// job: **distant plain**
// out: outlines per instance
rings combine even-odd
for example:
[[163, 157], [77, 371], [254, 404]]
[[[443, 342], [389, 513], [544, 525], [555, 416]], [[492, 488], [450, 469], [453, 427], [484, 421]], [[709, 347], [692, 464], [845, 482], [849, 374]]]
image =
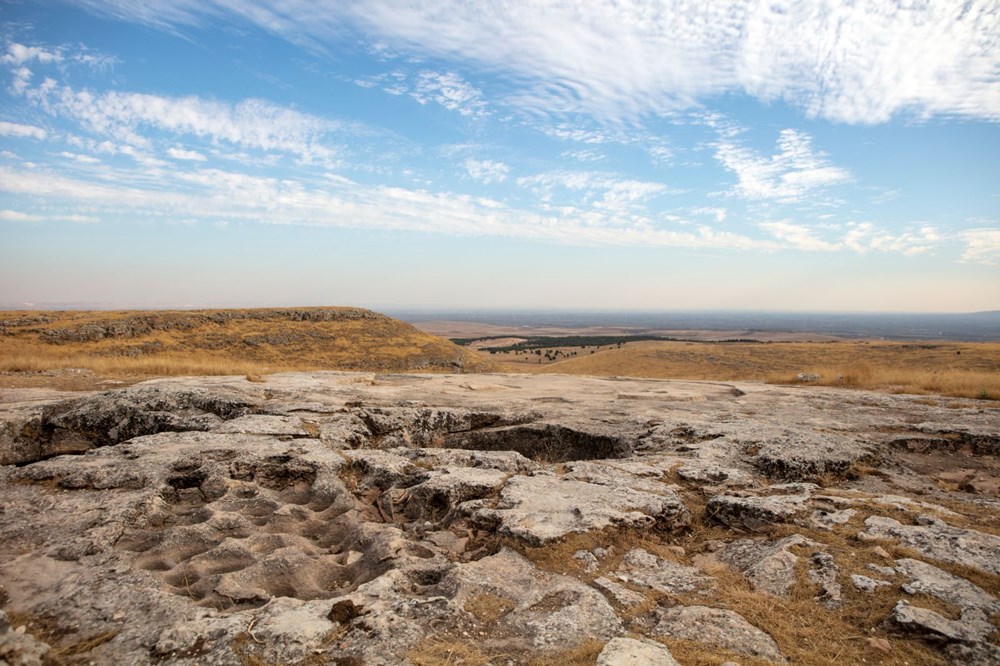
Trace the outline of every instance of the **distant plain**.
[[[0, 387], [42, 386], [71, 390], [105, 388], [168, 375], [243, 375], [262, 380], [275, 371], [358, 370], [381, 372], [511, 372], [723, 381], [755, 381], [1000, 400], [1000, 341], [888, 340], [833, 332], [820, 321], [821, 331], [737, 328], [738, 320], [719, 319], [720, 328], [641, 326], [656, 320], [626, 320], [618, 326], [612, 318], [556, 317], [503, 321], [428, 319], [407, 323], [359, 308], [289, 308], [281, 309], [178, 311], [0, 311]], [[523, 342], [541, 336], [555, 339], [525, 350]], [[615, 343], [587, 344], [586, 338], [619, 338]], [[656, 336], [673, 340], [629, 340], [635, 335]], [[989, 336], [981, 326], [972, 332], [977, 339]]]

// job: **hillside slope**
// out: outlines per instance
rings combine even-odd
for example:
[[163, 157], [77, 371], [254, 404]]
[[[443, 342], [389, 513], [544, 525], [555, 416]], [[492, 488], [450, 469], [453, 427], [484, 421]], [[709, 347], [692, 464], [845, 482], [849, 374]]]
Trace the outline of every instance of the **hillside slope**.
[[494, 366], [474, 351], [462, 348], [442, 338], [418, 331], [408, 324], [366, 309], [338, 307], [170, 311], [0, 311], [0, 371], [50, 371], [60, 368], [84, 368], [107, 376], [124, 375], [234, 374], [302, 370], [364, 370], [386, 372], [420, 371], [437, 372], [477, 372]]

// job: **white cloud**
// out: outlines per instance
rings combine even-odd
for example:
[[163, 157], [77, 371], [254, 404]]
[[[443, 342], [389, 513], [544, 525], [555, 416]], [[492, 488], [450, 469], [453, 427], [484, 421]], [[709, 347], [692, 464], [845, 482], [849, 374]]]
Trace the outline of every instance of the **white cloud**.
[[832, 243], [819, 238], [812, 229], [804, 225], [781, 221], [758, 224], [759, 226], [780, 241], [787, 247], [808, 251], [830, 251], [837, 250], [840, 246], [836, 243]]
[[70, 151], [63, 151], [58, 154], [62, 157], [84, 164], [94, 164], [101, 163], [99, 159], [92, 156], [69, 152]]
[[42, 47], [27, 46], [19, 43], [9, 43], [7, 52], [0, 58], [0, 62], [5, 64], [17, 66], [35, 61], [43, 64], [47, 64], [59, 62], [63, 60], [63, 54], [58, 50], [52, 50]]
[[699, 207], [692, 209], [691, 213], [698, 215], [706, 215], [714, 217], [716, 221], [720, 223], [726, 220], [727, 213], [727, 209], [716, 207]]
[[850, 178], [849, 172], [828, 163], [825, 154], [812, 150], [810, 135], [798, 130], [786, 129], [780, 132], [777, 144], [778, 152], [768, 157], [759, 155], [748, 148], [725, 138], [716, 144], [715, 157], [739, 178], [734, 193], [744, 198], [754, 200], [772, 199], [787, 202], [797, 201], [816, 190], [844, 182]]
[[238, 17], [299, 44], [332, 49], [351, 24], [384, 50], [448, 59], [456, 57], [484, 71], [505, 73], [514, 99], [533, 111], [583, 111], [603, 119], [629, 119], [691, 107], [712, 96], [742, 91], [764, 100], [784, 99], [810, 115], [847, 123], [880, 123], [902, 113], [958, 115], [1000, 121], [1000, 39], [1000, 16], [994, 0], [924, 2], [745, 0], [720, 0], [696, 3], [677, 0], [504, 3], [473, 3], [456, 0], [346, 0], [318, 5], [312, 0], [286, 0], [276, 5], [266, 0], [198, 0], [86, 0], [88, 6], [120, 18], [162, 27]]
[[[776, 243], [700, 226], [689, 232], [662, 228], [654, 221], [641, 215], [623, 215], [618, 211], [596, 207], [584, 212], [570, 207], [560, 211], [540, 212], [516, 208], [495, 200], [420, 189], [364, 185], [337, 178], [315, 182], [262, 177], [213, 169], [164, 173], [161, 178], [146, 183], [124, 168], [104, 182], [91, 182], [52, 173], [29, 173], [0, 166], [0, 191], [22, 198], [43, 200], [47, 206], [84, 207], [103, 218], [121, 216], [173, 220], [252, 222], [413, 231], [471, 236], [497, 236], [577, 245], [763, 249], [775, 249]], [[163, 187], [183, 182], [187, 187]]]
[[479, 116], [488, 115], [487, 105], [480, 91], [466, 82], [457, 74], [453, 72], [443, 72], [423, 71], [418, 74], [410, 95], [420, 103], [425, 104], [431, 101], [435, 102], [450, 110], [465, 116]]
[[305, 163], [331, 164], [335, 162], [335, 150], [325, 139], [340, 127], [337, 123], [258, 99], [249, 99], [233, 104], [193, 96], [173, 97], [114, 91], [99, 93], [62, 86], [50, 78], [41, 84], [24, 92], [28, 99], [49, 113], [76, 121], [87, 131], [139, 148], [149, 148], [152, 142], [147, 134], [150, 129], [178, 136], [188, 136], [250, 149], [288, 154]]
[[977, 228], [964, 231], [959, 234], [960, 238], [965, 242], [965, 248], [961, 257], [961, 261], [965, 262], [992, 265], [1000, 264], [1000, 228]]
[[499, 161], [468, 159], [463, 163], [470, 177], [485, 184], [505, 182], [510, 170], [509, 166]]
[[196, 151], [174, 147], [170, 147], [167, 151], [168, 156], [176, 160], [189, 161], [206, 161], [207, 158], [202, 154]]
[[933, 226], [925, 225], [914, 231], [907, 231], [900, 234], [893, 234], [877, 228], [873, 223], [851, 223], [843, 241], [845, 246], [858, 252], [875, 251], [901, 253], [907, 256], [911, 256], [924, 253], [932, 249], [942, 239]]
[[43, 140], [46, 138], [47, 134], [46, 130], [35, 126], [0, 121], [0, 136], [6, 136], [20, 138], [33, 138]]
[[651, 146], [646, 149], [655, 165], [666, 165], [670, 163], [674, 153], [668, 146]]
[[582, 149], [578, 150], [568, 150], [561, 153], [561, 157], [573, 159], [582, 162], [591, 162], [600, 161], [605, 158], [604, 154], [599, 151], [590, 149]]
[[530, 189], [542, 202], [551, 202], [558, 192], [562, 190], [579, 194], [583, 198], [573, 203], [622, 213], [634, 209], [640, 204], [668, 190], [666, 186], [660, 183], [625, 178], [611, 174], [587, 171], [552, 171], [518, 178], [516, 182], [520, 186]]
[[0, 220], [12, 222], [36, 222], [41, 221], [45, 219], [37, 215], [28, 214], [18, 211], [6, 209], [4, 210], [0, 210]]

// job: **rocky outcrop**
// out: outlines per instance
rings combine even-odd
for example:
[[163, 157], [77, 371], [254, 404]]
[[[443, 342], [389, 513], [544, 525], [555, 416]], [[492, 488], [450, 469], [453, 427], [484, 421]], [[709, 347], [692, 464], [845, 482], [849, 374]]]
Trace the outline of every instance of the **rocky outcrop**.
[[892, 518], [873, 516], [865, 520], [866, 531], [859, 534], [861, 538], [894, 540], [930, 558], [969, 566], [1000, 575], [1000, 537], [974, 530], [953, 527], [932, 516], [922, 515], [916, 517], [920, 524], [914, 525], [905, 525]]
[[[551, 662], [584, 650], [601, 664], [672, 663], [693, 648], [720, 664], [736, 655], [778, 663], [809, 663], [835, 644], [821, 632], [801, 641], [757, 609], [792, 603], [817, 626], [864, 617], [873, 594], [888, 610], [874, 624], [849, 628], [910, 660], [945, 658], [959, 665], [996, 663], [996, 578], [1000, 546], [989, 517], [998, 500], [981, 491], [972, 499], [950, 495], [918, 468], [930, 454], [892, 442], [908, 433], [945, 432], [948, 417], [970, 434], [1000, 429], [996, 411], [937, 407], [905, 397], [851, 393], [867, 401], [846, 410], [836, 390], [682, 382], [501, 375], [415, 376], [314, 373], [268, 376], [264, 382], [222, 377], [163, 380], [82, 396], [26, 391], [0, 391], [0, 660], [38, 664], [64, 653], [92, 663], [276, 663], [405, 664], [469, 656], [468, 661], [523, 664], [542, 654]], [[1000, 469], [986, 447], [969, 444], [962, 465], [972, 456], [981, 479]], [[868, 642], [839, 642], [845, 662], [873, 661]]]
[[679, 606], [658, 611], [658, 623], [653, 630], [656, 635], [697, 642], [724, 649], [737, 654], [762, 658], [772, 662], [782, 664], [787, 662], [771, 636], [748, 622], [745, 618], [730, 610], [700, 606]]

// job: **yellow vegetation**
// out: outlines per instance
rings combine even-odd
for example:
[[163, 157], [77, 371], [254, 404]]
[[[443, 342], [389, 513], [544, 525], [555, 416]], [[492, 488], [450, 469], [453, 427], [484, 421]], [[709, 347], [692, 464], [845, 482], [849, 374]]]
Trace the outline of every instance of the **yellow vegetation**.
[[0, 372], [38, 372], [66, 368], [84, 368], [106, 377], [186, 375], [246, 375], [250, 378], [281, 371], [331, 370], [408, 371], [478, 371], [494, 367], [491, 362], [444, 339], [421, 332], [403, 322], [379, 314], [355, 308], [296, 308], [292, 309], [242, 310], [80, 312], [0, 312]]
[[799, 373], [820, 375], [820, 379], [809, 384], [896, 392], [925, 393], [972, 398], [1000, 399], [1000, 343], [908, 342], [828, 342], [740, 343], [651, 341], [628, 344], [619, 349], [609, 349], [547, 364], [520, 366], [531, 372], [607, 376], [715, 380], [759, 380], [774, 383], [795, 383]]

